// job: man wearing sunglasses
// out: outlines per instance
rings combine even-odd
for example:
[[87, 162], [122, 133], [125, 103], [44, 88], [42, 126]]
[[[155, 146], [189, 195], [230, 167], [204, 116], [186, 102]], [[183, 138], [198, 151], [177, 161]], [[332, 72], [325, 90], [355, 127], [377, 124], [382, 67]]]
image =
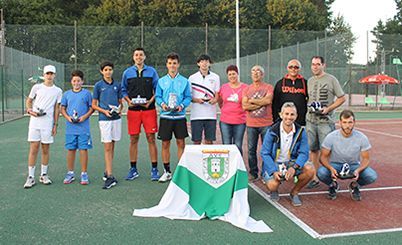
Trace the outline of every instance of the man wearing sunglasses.
[[308, 93], [307, 92], [307, 82], [302, 75], [299, 74], [301, 67], [301, 63], [297, 59], [293, 59], [288, 62], [287, 69], [287, 74], [281, 79], [276, 83], [274, 90], [274, 95], [272, 105], [273, 118], [274, 122], [281, 120], [279, 116], [281, 109], [282, 105], [286, 102], [293, 102], [296, 107], [298, 113], [296, 123], [302, 126], [306, 125], [305, 117], [307, 110]]

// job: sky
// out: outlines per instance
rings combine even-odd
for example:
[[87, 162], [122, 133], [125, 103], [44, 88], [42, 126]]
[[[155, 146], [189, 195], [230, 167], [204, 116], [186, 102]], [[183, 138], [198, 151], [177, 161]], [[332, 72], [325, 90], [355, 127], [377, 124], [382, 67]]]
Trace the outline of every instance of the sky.
[[381, 20], [384, 22], [388, 19], [393, 18], [397, 12], [395, 0], [335, 0], [331, 7], [334, 17], [339, 14], [344, 16], [345, 21], [351, 26], [352, 31], [357, 38], [354, 47], [354, 56], [351, 63], [360, 64], [366, 64], [367, 60], [367, 30], [369, 33], [369, 58], [373, 59], [375, 50], [375, 45], [371, 41], [374, 37], [370, 32], [376, 26], [378, 21]]

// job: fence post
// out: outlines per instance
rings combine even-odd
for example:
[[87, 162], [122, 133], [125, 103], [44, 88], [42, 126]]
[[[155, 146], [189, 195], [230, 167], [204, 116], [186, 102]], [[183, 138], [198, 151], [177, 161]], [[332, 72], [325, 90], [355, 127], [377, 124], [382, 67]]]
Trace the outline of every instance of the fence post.
[[205, 54], [208, 54], [208, 23], [205, 23]]
[[300, 45], [300, 43], [298, 40], [296, 47], [296, 52], [297, 54], [296, 55], [298, 61], [299, 59]]
[[5, 99], [4, 82], [5, 84], [4, 80], [5, 78], [4, 76], [5, 68], [3, 64], [1, 67], [1, 82], [2, 98], [2, 120], [4, 123], [5, 119], [5, 102], [4, 97]]
[[272, 70], [270, 66], [271, 66], [271, 33], [272, 35], [271, 30], [271, 25], [269, 25], [268, 28], [268, 45], [267, 60], [268, 72], [267, 70], [268, 76], [268, 81], [270, 81], [270, 76], [271, 70]]
[[328, 31], [324, 30], [324, 59], [326, 62], [327, 58], [327, 32]]
[[25, 103], [23, 102], [25, 102], [24, 97], [24, 79], [23, 70], [21, 70], [21, 103], [22, 115], [24, 115], [25, 108], [24, 110]]
[[74, 68], [76, 71], [77, 67], [77, 58], [78, 60], [77, 53], [77, 22], [78, 21], [74, 20]]
[[316, 55], [319, 55], [319, 37], [317, 37], [316, 40]]
[[281, 45], [281, 50], [280, 48], [281, 52], [279, 53], [281, 53], [280, 66], [280, 74], [283, 74], [283, 45]]
[[144, 23], [145, 22], [141, 21], [141, 38], [140, 36], [141, 42], [141, 46], [143, 49], [144, 45]]

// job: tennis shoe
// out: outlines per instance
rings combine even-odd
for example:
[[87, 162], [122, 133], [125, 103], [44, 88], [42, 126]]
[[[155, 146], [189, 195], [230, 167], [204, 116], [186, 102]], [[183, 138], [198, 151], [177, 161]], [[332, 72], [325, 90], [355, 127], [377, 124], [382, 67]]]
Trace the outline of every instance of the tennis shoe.
[[135, 179], [140, 176], [139, 175], [139, 174], [136, 168], [137, 167], [131, 167], [128, 173], [128, 174], [125, 179], [127, 180], [131, 180], [130, 181]]
[[24, 185], [24, 188], [30, 188], [36, 184], [35, 181], [34, 177], [30, 176], [28, 176], [26, 181]]
[[52, 182], [48, 175], [46, 174], [42, 174], [44, 175], [41, 175], [39, 180], [40, 182], [41, 183], [45, 185], [49, 185], [53, 183]]
[[158, 181], [160, 177], [159, 173], [157, 168], [152, 168], [151, 171], [151, 181]]
[[67, 174], [65, 176], [63, 183], [66, 184], [70, 184], [75, 180], [75, 176], [74, 173], [71, 173], [67, 172]]
[[166, 182], [171, 180], [172, 178], [172, 173], [170, 172], [164, 171], [163, 175], [160, 177], [158, 181], [161, 182]]
[[82, 173], [81, 175], [81, 179], [80, 184], [83, 185], [87, 185], [89, 184], [89, 180], [88, 175], [87, 173]]

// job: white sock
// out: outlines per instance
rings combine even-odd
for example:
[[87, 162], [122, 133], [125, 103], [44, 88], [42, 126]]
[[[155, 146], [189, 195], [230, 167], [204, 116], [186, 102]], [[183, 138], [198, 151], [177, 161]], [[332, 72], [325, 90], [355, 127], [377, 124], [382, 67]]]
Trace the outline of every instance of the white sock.
[[68, 174], [71, 174], [69, 175], [73, 174], [74, 176], [74, 171], [68, 171]]
[[42, 163], [41, 168], [41, 175], [47, 175], [48, 169], [48, 165], [43, 165]]
[[35, 166], [31, 167], [32, 166], [28, 166], [28, 174], [30, 177], [34, 177], [35, 171]]
[[81, 172], [81, 175], [88, 173], [86, 172]]

